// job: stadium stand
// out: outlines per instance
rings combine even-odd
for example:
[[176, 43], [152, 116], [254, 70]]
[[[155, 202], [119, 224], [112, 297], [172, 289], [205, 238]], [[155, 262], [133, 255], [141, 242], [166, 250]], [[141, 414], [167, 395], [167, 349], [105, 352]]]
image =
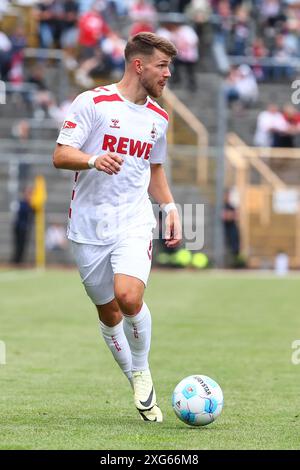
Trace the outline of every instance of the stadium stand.
[[[1, 78], [5, 85], [5, 105], [0, 105], [1, 198], [0, 203], [1, 224], [0, 241], [0, 262], [9, 262], [10, 226], [20, 184], [18, 173], [21, 164], [30, 166], [30, 182], [39, 172], [45, 175], [48, 189], [47, 214], [47, 227], [55, 220], [64, 225], [73, 176], [56, 170], [51, 166], [51, 155], [58, 129], [69, 101], [83, 89], [117, 80], [123, 66], [121, 51], [128, 34], [142, 30], [158, 31], [173, 40], [181, 52], [179, 62], [175, 63], [176, 79], [171, 81], [169, 94], [162, 100], [171, 117], [169, 134], [170, 154], [170, 177], [177, 203], [202, 203], [205, 207], [205, 251], [211, 260], [215, 259], [217, 221], [216, 210], [217, 199], [216, 180], [221, 134], [219, 116], [223, 121], [223, 133], [236, 133], [246, 146], [252, 146], [259, 114], [272, 103], [282, 107], [291, 100], [291, 81], [297, 77], [300, 61], [298, 30], [299, 6], [293, 2], [225, 0], [158, 1], [95, 1], [92, 11], [92, 2], [82, 0], [66, 2], [68, 6], [57, 0], [46, 3], [33, 1], [7, 1], [0, 16], [0, 52]], [[287, 185], [293, 187], [298, 186], [298, 161], [294, 154], [277, 149], [270, 153], [257, 150], [259, 158], [270, 171]], [[251, 267], [250, 256], [253, 252], [255, 266], [271, 265], [276, 249], [283, 247], [284, 243], [274, 242], [273, 247], [266, 249], [266, 262], [263, 255], [263, 241], [256, 253], [247, 234], [242, 245]], [[55, 29], [47, 36], [43, 11], [48, 8], [55, 17]], [[16, 129], [24, 119], [27, 123], [29, 134], [27, 140], [20, 142]], [[89, 43], [89, 20], [92, 16], [97, 22], [96, 42]], [[262, 177], [259, 169], [251, 169], [250, 181], [253, 185]], [[254, 216], [251, 224], [255, 229], [253, 233], [267, 233]], [[59, 255], [48, 253], [48, 262], [59, 262]], [[34, 246], [32, 237], [28, 260], [33, 261]], [[236, 146], [236, 151], [242, 160], [250, 158]], [[226, 95], [222, 108], [219, 101], [221, 87]], [[253, 98], [248, 99], [251, 87], [258, 87]], [[297, 147], [299, 139], [296, 131], [292, 144]], [[294, 222], [286, 224], [295, 235]], [[61, 261], [72, 262], [68, 253]], [[257, 193], [252, 187], [251, 202]], [[297, 256], [293, 265], [300, 266]], [[224, 157], [229, 158], [224, 147]], [[231, 141], [230, 148], [233, 156], [233, 146]], [[231, 181], [227, 174], [226, 182]], [[192, 218], [188, 223], [192, 227]]]

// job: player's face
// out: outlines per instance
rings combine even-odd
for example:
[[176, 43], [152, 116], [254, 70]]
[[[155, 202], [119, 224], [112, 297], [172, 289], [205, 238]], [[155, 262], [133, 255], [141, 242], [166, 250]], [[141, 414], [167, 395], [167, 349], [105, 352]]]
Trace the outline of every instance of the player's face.
[[169, 67], [171, 62], [170, 57], [163, 52], [156, 49], [155, 48], [155, 52], [149, 57], [144, 58], [141, 62], [141, 68], [140, 81], [142, 85], [148, 94], [153, 97], [157, 98], [161, 96], [167, 81], [171, 75]]

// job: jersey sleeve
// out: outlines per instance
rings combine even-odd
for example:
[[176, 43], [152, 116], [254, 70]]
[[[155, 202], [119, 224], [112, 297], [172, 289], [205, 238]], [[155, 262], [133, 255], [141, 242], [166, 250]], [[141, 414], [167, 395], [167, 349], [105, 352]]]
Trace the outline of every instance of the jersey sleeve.
[[167, 143], [166, 132], [166, 128], [165, 131], [155, 144], [151, 152], [150, 161], [150, 163], [155, 164], [155, 163], [160, 164], [165, 162], [167, 154]]
[[57, 139], [57, 143], [65, 145], [69, 145], [78, 149], [81, 149], [89, 137], [95, 121], [95, 110], [93, 102], [90, 96], [89, 92], [84, 92], [77, 97], [72, 104], [69, 109]]

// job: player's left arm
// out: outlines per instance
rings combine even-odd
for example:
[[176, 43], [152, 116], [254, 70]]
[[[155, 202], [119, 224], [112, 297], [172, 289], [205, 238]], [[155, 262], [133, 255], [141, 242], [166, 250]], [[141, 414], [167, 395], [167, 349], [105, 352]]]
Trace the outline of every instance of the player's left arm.
[[[151, 164], [151, 176], [148, 191], [149, 193], [162, 208], [162, 209], [167, 208], [170, 203], [174, 204], [174, 200], [168, 184], [164, 168], [162, 164]], [[165, 238], [167, 247], [175, 248], [182, 242], [182, 234], [181, 223], [178, 212], [175, 205], [171, 206], [171, 210], [168, 211], [166, 218], [166, 227]]]

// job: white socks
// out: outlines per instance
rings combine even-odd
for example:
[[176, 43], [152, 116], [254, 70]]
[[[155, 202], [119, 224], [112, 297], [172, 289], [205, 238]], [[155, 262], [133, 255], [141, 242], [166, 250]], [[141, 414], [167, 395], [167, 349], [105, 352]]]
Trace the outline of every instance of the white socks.
[[135, 316], [124, 315], [123, 327], [130, 347], [132, 358], [132, 371], [141, 371], [149, 368], [148, 360], [151, 338], [151, 315], [147, 306], [144, 302], [141, 309]]
[[124, 319], [120, 323], [113, 327], [109, 327], [100, 321], [100, 328], [104, 339], [107, 345], [111, 351], [116, 361], [132, 385], [132, 357], [129, 345], [126, 336], [125, 336], [123, 327]]
[[124, 319], [120, 323], [113, 327], [109, 327], [100, 321], [100, 327], [104, 340], [111, 351], [116, 361], [132, 385], [132, 371], [140, 371], [149, 369], [148, 358], [150, 348], [151, 336], [151, 315], [147, 306], [144, 302], [141, 309], [136, 315], [132, 316], [124, 315]]

